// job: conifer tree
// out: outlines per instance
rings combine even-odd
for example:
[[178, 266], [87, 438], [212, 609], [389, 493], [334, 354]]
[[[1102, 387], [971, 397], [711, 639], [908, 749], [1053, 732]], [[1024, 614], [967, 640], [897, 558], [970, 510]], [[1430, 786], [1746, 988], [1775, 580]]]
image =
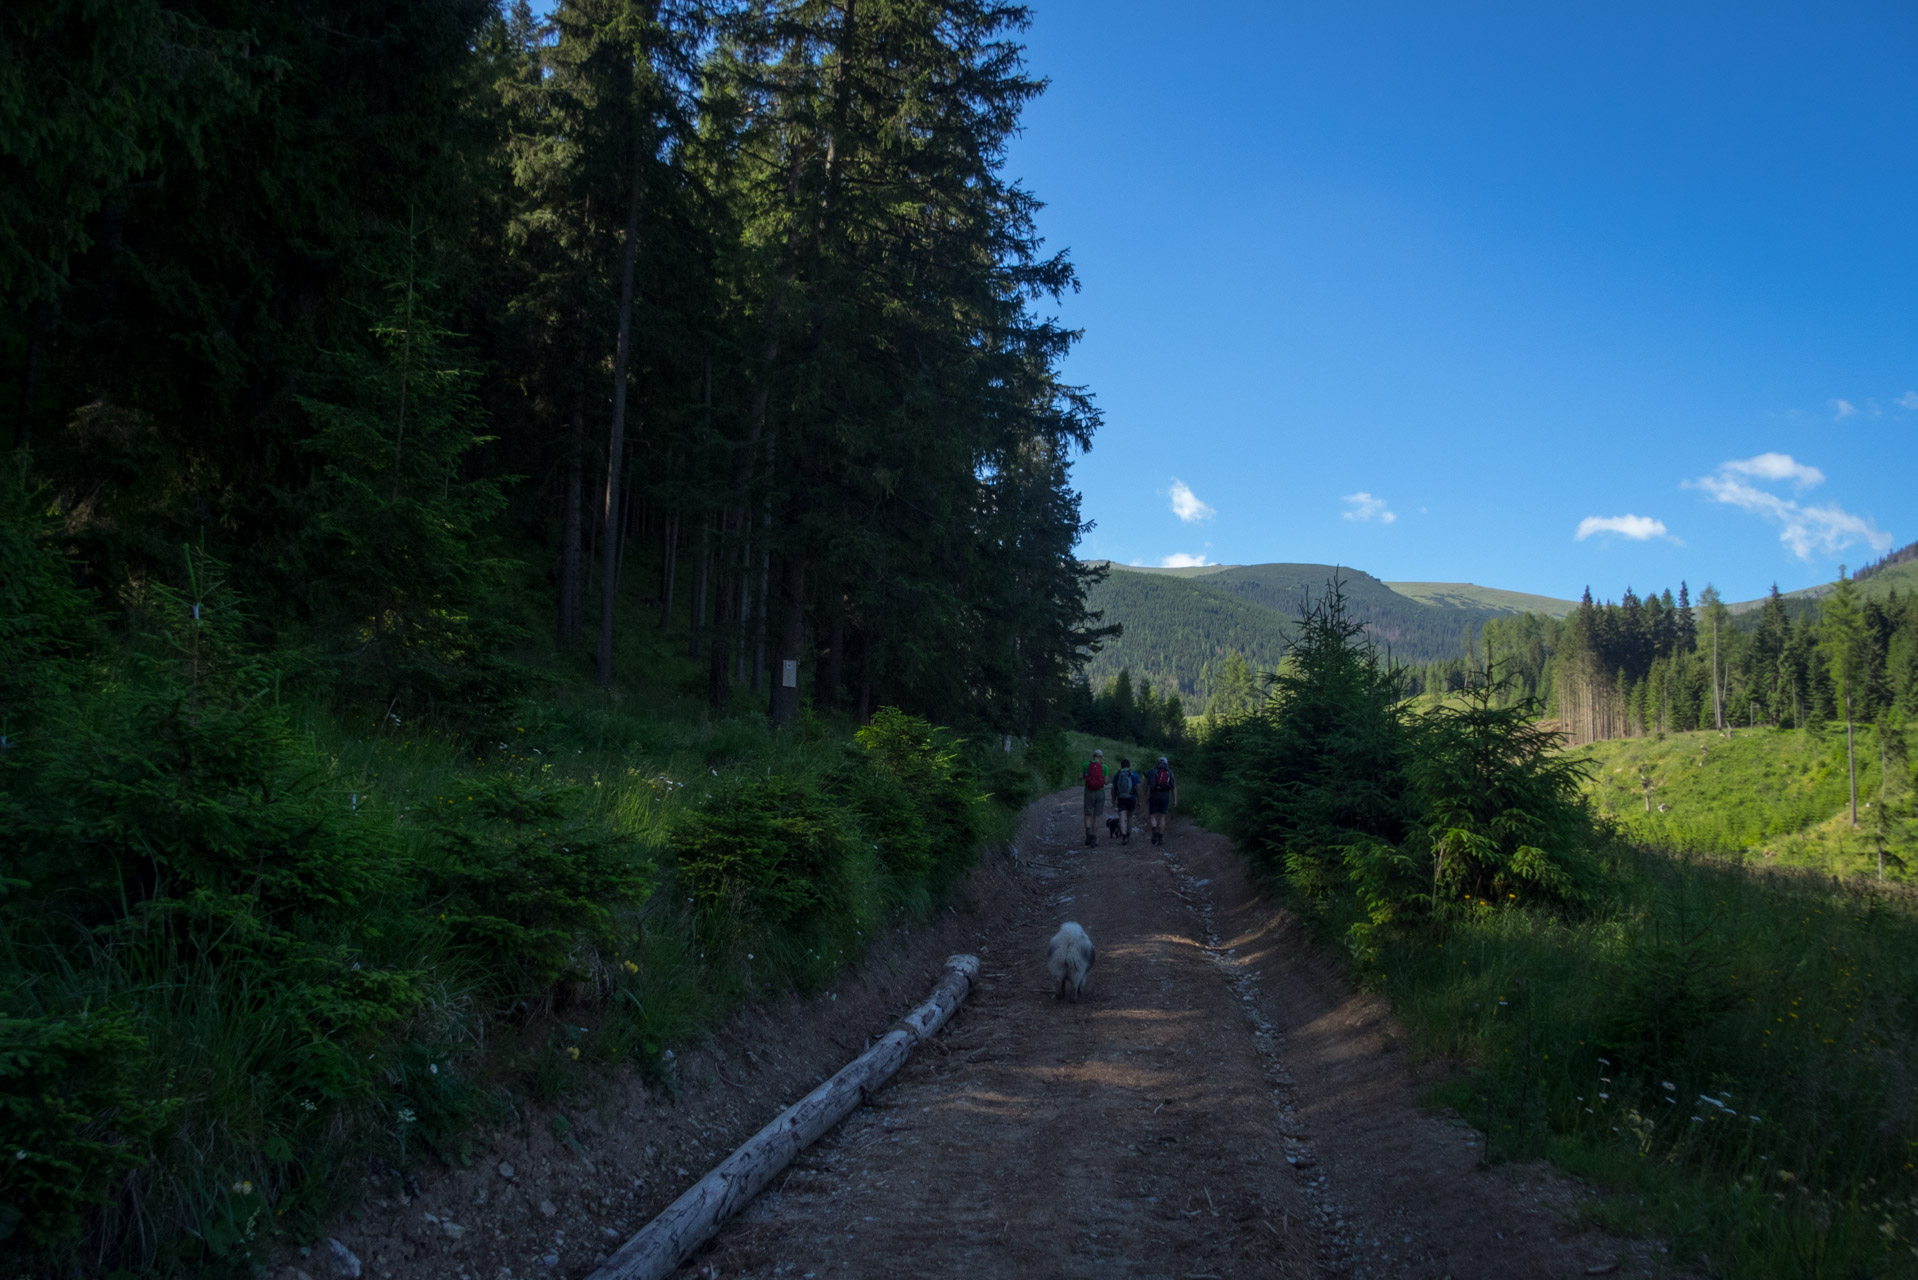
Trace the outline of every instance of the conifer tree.
[[1867, 668], [1864, 619], [1854, 583], [1842, 572], [1834, 589], [1821, 603], [1819, 650], [1826, 661], [1835, 697], [1845, 719], [1851, 827], [1858, 827], [1857, 777], [1855, 755], [1854, 700], [1862, 691]]

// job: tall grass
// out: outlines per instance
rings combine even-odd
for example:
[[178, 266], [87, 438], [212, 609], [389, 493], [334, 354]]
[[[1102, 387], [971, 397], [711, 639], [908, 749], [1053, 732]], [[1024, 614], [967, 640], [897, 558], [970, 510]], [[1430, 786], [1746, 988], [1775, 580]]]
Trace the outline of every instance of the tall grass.
[[1885, 854], [1885, 878], [1909, 882], [1918, 877], [1918, 831], [1905, 735], [1901, 729], [1858, 725], [1855, 744], [1860, 824], [1850, 825], [1846, 739], [1842, 724], [1811, 729], [1740, 728], [1724, 735], [1708, 731], [1601, 742], [1578, 749], [1597, 765], [1587, 792], [1597, 808], [1637, 840], [1664, 848], [1742, 855], [1766, 864], [1807, 867], [1844, 875], [1877, 875], [1880, 850]]
[[1437, 1092], [1486, 1131], [1489, 1161], [1542, 1155], [1612, 1191], [1593, 1212], [1611, 1226], [1662, 1231], [1683, 1257], [1702, 1258], [1721, 1274], [1760, 1277], [1911, 1274], [1918, 1266], [1918, 901], [1909, 893], [1806, 876], [1760, 875], [1711, 859], [1622, 847], [1612, 861], [1614, 901], [1590, 918], [1484, 907], [1455, 914], [1436, 935], [1400, 938], [1381, 950], [1374, 975], [1423, 1051], [1470, 1065], [1469, 1072]]
[[[928, 916], [979, 843], [1009, 839], [1020, 803], [1038, 784], [1021, 753], [959, 751], [954, 781], [936, 795], [904, 794], [908, 807], [948, 805], [966, 814], [966, 847], [944, 850], [947, 874], [907, 877], [888, 867], [878, 846], [898, 832], [868, 833], [857, 812], [834, 814], [848, 777], [868, 766], [850, 720], [808, 715], [796, 730], [775, 733], [759, 715], [713, 720], [668, 706], [628, 706], [577, 695], [529, 701], [506, 731], [478, 745], [393, 724], [371, 735], [315, 704], [292, 711], [293, 728], [309, 745], [325, 797], [397, 859], [393, 874], [357, 906], [352, 969], [406, 978], [404, 1011], [393, 1024], [347, 1037], [368, 1070], [338, 1088], [306, 1064], [315, 1048], [313, 1027], [261, 988], [300, 980], [263, 957], [245, 964], [48, 922], [14, 917], [0, 933], [0, 975], [14, 1017], [50, 1019], [121, 1010], [148, 1049], [136, 1087], [167, 1105], [166, 1120], [134, 1145], [134, 1167], [116, 1181], [83, 1235], [36, 1247], [21, 1233], [2, 1246], [31, 1270], [155, 1274], [247, 1270], [277, 1234], [310, 1239], [364, 1174], [397, 1177], [417, 1163], [471, 1159], [470, 1131], [533, 1104], [606, 1088], [608, 1067], [636, 1069], [660, 1089], [676, 1090], [676, 1053], [745, 1003], [787, 990], [814, 991], [833, 981], [891, 924]], [[486, 787], [504, 782], [555, 792], [578, 787], [573, 820], [611, 830], [652, 880], [651, 895], [619, 919], [612, 945], [577, 944], [557, 986], [500, 993], [499, 957], [464, 945], [441, 924], [450, 906], [427, 889], [445, 861], [444, 825]], [[674, 836], [681, 822], [738, 791], [772, 785], [817, 798], [845, 840], [830, 910], [782, 923], [725, 894], [701, 909], [682, 882]]]

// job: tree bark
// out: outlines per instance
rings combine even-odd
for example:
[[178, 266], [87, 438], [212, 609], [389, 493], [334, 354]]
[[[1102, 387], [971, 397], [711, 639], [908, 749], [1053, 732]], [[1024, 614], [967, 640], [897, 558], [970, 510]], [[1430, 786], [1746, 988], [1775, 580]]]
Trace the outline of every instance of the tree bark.
[[[709, 677], [708, 698], [710, 707], [716, 711], [724, 711], [729, 703], [732, 654], [734, 593], [726, 571], [717, 574], [713, 620], [709, 642]], [[722, 536], [720, 549], [715, 552], [715, 559], [723, 566], [725, 562], [725, 544]], [[722, 535], [731, 519], [722, 513]]]
[[611, 535], [615, 527], [625, 439], [627, 396], [627, 372], [629, 367], [636, 252], [644, 171], [642, 141], [645, 135], [636, 108], [628, 208], [621, 264], [619, 310], [613, 372], [613, 403], [604, 504], [607, 536], [601, 587], [597, 679], [601, 687], [610, 687], [613, 681], [613, 609], [617, 586], [616, 541]]
[[1719, 676], [1718, 628], [1716, 616], [1713, 622], [1712, 670], [1712, 681], [1715, 729], [1722, 733], [1725, 727]]
[[50, 309], [45, 302], [35, 302], [27, 310], [25, 357], [22, 384], [20, 410], [14, 433], [14, 447], [22, 452], [32, 447], [32, 424], [37, 396], [43, 346], [42, 333], [46, 327], [45, 318]]
[[816, 689], [819, 697], [828, 707], [837, 707], [841, 703], [845, 669], [843, 657], [846, 629], [846, 613], [842, 591], [836, 585], [827, 595], [831, 618], [827, 653], [823, 679], [816, 680]]
[[670, 629], [676, 586], [676, 574], [680, 521], [680, 513], [675, 512], [663, 520], [664, 565], [659, 629], [663, 632]]
[[781, 1114], [670, 1205], [591, 1274], [588, 1280], [663, 1280], [760, 1191], [804, 1149], [851, 1114], [904, 1064], [914, 1047], [932, 1037], [960, 1006], [977, 978], [980, 964], [974, 955], [955, 955], [948, 959], [944, 974], [927, 1002], [912, 1011], [854, 1061]]
[[[783, 558], [780, 600], [780, 630], [774, 652], [769, 709], [771, 721], [776, 726], [791, 725], [796, 719], [800, 695], [798, 676], [805, 621], [804, 598], [806, 559], [795, 551]], [[791, 675], [789, 684], [787, 673], [790, 669]]]
[[562, 504], [562, 533], [557, 630], [559, 646], [568, 647], [578, 640], [582, 625], [582, 533], [583, 473], [585, 446], [585, 425], [583, 389], [576, 387], [573, 399]]
[[1857, 786], [1851, 697], [1848, 693], [1845, 698], [1845, 704], [1847, 739], [1847, 751], [1850, 803], [1850, 825], [1855, 829], [1858, 825]]
[[711, 515], [707, 514], [701, 518], [692, 597], [688, 649], [689, 656], [696, 660], [699, 656], [706, 619], [708, 584], [710, 569], [710, 545]]

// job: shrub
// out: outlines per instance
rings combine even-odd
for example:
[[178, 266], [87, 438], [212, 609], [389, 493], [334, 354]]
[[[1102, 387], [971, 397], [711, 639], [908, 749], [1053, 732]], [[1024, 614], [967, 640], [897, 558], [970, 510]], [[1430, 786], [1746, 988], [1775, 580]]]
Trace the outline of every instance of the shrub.
[[619, 911], [643, 904], [653, 885], [652, 867], [636, 858], [632, 843], [583, 815], [578, 787], [543, 787], [505, 776], [484, 781], [440, 823], [441, 864], [435, 883], [444, 900], [444, 921], [458, 943], [484, 956], [499, 995], [536, 995], [563, 979], [589, 976], [582, 952], [614, 945]]
[[1578, 792], [1589, 767], [1561, 754], [1564, 736], [1538, 723], [1543, 707], [1531, 699], [1501, 707], [1493, 704], [1495, 689], [1488, 687], [1469, 692], [1463, 705], [1445, 705], [1421, 715], [1412, 726], [1408, 772], [1416, 818], [1409, 843], [1430, 862], [1433, 898], [1564, 905], [1585, 900], [1593, 892], [1599, 871], [1594, 851], [1600, 837]]
[[740, 780], [709, 796], [704, 806], [684, 812], [670, 834], [681, 885], [704, 915], [736, 915], [754, 924], [797, 928], [845, 899], [843, 879], [848, 850], [847, 836], [836, 807], [816, 790], [783, 776]]
[[0, 1241], [22, 1228], [33, 1243], [48, 1246], [78, 1232], [87, 1213], [108, 1202], [120, 1176], [146, 1162], [149, 1142], [179, 1105], [178, 1100], [148, 1098], [145, 1086], [150, 1069], [148, 1044], [121, 1013], [0, 1020]]
[[881, 857], [897, 874], [946, 880], [970, 864], [982, 830], [981, 797], [964, 764], [963, 741], [949, 737], [924, 720], [886, 706], [855, 734], [867, 777], [854, 783], [862, 826], [877, 836]]
[[1395, 849], [1407, 834], [1409, 818], [1405, 771], [1406, 731], [1400, 704], [1402, 680], [1368, 645], [1353, 643], [1363, 635], [1363, 625], [1345, 616], [1343, 594], [1336, 582], [1306, 608], [1286, 667], [1270, 677], [1270, 696], [1256, 709], [1222, 728], [1208, 752], [1230, 784], [1235, 799], [1229, 823], [1242, 845], [1258, 859], [1282, 869], [1295, 889], [1308, 899], [1324, 900], [1346, 887], [1348, 847], [1369, 858], [1379, 849]]

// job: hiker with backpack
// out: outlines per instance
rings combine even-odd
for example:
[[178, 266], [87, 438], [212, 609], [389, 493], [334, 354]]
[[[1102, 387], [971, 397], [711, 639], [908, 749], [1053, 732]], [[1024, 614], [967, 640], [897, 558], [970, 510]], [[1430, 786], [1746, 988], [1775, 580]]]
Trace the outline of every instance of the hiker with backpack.
[[1096, 847], [1095, 822], [1103, 816], [1105, 792], [1108, 782], [1101, 749], [1095, 749], [1090, 760], [1081, 773], [1084, 787], [1085, 841], [1087, 847]]
[[1122, 757], [1119, 762], [1120, 770], [1113, 778], [1114, 805], [1121, 825], [1120, 838], [1122, 843], [1129, 843], [1138, 794], [1144, 784], [1143, 776], [1131, 768], [1130, 759]]
[[1148, 777], [1148, 821], [1152, 832], [1151, 843], [1155, 845], [1163, 845], [1166, 818], [1169, 807], [1176, 801], [1176, 779], [1168, 764], [1167, 758], [1161, 755]]

